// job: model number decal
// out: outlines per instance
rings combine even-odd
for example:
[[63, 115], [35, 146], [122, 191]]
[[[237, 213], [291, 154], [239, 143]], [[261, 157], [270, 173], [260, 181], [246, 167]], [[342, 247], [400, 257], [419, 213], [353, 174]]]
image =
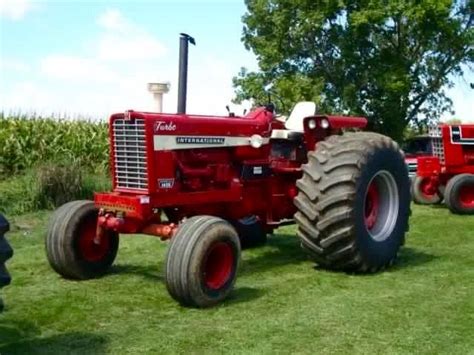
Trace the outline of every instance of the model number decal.
[[174, 179], [158, 179], [159, 187], [159, 188], [166, 189], [171, 189], [174, 185]]
[[204, 144], [221, 145], [225, 143], [225, 138], [223, 137], [202, 137], [182, 136], [183, 137], [178, 136], [177, 138], [176, 136], [176, 143], [179, 144]]

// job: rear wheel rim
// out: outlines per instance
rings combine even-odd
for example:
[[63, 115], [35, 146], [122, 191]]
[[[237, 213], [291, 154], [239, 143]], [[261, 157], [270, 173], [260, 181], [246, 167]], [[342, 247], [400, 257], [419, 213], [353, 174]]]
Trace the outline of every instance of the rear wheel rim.
[[217, 242], [212, 245], [204, 262], [204, 266], [203, 270], [204, 274], [204, 282], [207, 288], [214, 290], [217, 290], [224, 286], [229, 280], [232, 273], [234, 262], [234, 255], [232, 247], [228, 243], [222, 242]]
[[474, 208], [474, 186], [470, 186], [466, 185], [467, 186], [462, 186], [459, 191], [459, 198], [461, 205], [465, 208]]
[[97, 226], [96, 219], [89, 219], [83, 223], [78, 232], [79, 243], [79, 251], [83, 259], [89, 262], [98, 262], [104, 259], [109, 251], [110, 245], [109, 237], [105, 231], [104, 234], [101, 238], [96, 238]]
[[368, 185], [365, 196], [364, 207], [364, 218], [365, 226], [371, 238], [378, 242], [383, 241], [390, 237], [395, 227], [397, 221], [400, 202], [399, 201], [398, 187], [392, 174], [387, 171], [383, 170], [374, 175]]

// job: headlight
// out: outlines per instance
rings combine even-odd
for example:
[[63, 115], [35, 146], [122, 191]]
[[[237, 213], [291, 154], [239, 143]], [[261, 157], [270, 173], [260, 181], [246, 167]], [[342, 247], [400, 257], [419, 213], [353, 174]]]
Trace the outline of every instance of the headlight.
[[311, 129], [315, 129], [317, 125], [316, 122], [316, 120], [314, 119], [312, 119], [308, 121], [308, 127]]
[[323, 129], [325, 129], [329, 128], [330, 124], [329, 126], [329, 121], [326, 119], [321, 119], [320, 124]]
[[250, 143], [253, 148], [260, 148], [262, 146], [263, 142], [263, 138], [259, 135], [255, 134], [256, 135], [252, 135], [250, 139]]

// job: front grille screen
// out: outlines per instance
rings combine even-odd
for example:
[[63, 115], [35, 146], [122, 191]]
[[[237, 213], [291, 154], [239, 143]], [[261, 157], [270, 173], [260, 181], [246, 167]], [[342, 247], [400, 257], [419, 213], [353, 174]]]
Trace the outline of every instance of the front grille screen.
[[433, 153], [434, 156], [438, 157], [442, 165], [444, 165], [445, 161], [445, 155], [442, 137], [442, 130], [440, 126], [434, 126], [429, 128], [429, 135], [432, 139]]
[[114, 155], [115, 177], [116, 187], [120, 188], [135, 189], [148, 189], [147, 163], [146, 156], [145, 129], [145, 123], [143, 119], [128, 120], [118, 119], [113, 122]]

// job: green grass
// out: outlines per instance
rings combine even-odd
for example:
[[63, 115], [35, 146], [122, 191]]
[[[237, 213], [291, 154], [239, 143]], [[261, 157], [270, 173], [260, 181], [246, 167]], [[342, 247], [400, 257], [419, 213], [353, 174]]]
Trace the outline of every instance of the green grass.
[[44, 212], [12, 218], [13, 231], [8, 235], [16, 254], [8, 265], [13, 277], [13, 283], [2, 291], [7, 310], [0, 318], [0, 354], [19, 353], [167, 353], [171, 354], [188, 353], [348, 353], [363, 354], [450, 353], [465, 354], [474, 352], [474, 217], [452, 216], [445, 208], [415, 208], [411, 220], [411, 231], [398, 261], [389, 271], [369, 276], [357, 276], [314, 269], [312, 264], [300, 250], [292, 227], [281, 228], [266, 247], [245, 252], [233, 297], [219, 307], [205, 310], [184, 309], [170, 299], [163, 282], [163, 266], [166, 244], [151, 237], [122, 237], [119, 256], [111, 273], [102, 279], [79, 282], [63, 280], [50, 269], [44, 256], [43, 237], [49, 212]]

